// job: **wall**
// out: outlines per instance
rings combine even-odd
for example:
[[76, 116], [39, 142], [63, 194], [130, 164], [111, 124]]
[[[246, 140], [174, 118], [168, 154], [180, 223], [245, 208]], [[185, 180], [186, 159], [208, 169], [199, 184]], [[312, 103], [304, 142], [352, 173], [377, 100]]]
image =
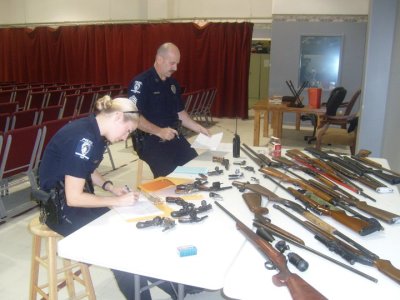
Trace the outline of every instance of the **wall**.
[[400, 60], [400, 42], [399, 38], [400, 32], [400, 5], [398, 1], [394, 0], [373, 0], [371, 3], [371, 13], [369, 22], [367, 55], [365, 63], [365, 71], [363, 104], [361, 112], [361, 121], [359, 127], [358, 141], [357, 142], [359, 147], [371, 150], [373, 156], [384, 157], [388, 159], [393, 169], [400, 170], [400, 157], [399, 153], [400, 145], [400, 140], [398, 137], [398, 133], [400, 126], [400, 89], [399, 85], [400, 79], [400, 72], [399, 68]]
[[251, 19], [256, 23], [271, 22], [272, 14], [292, 14], [363, 15], [368, 14], [368, 6], [369, 0], [305, 0], [301, 1], [293, 0], [198, 0], [83, 0], [0, 0], [0, 25], [14, 24], [51, 23], [80, 22], [103, 22], [161, 20], [198, 19], [227, 19], [232, 20]]
[[389, 159], [391, 168], [395, 170], [400, 170], [400, 157], [399, 153], [400, 145], [400, 138], [398, 138], [399, 121], [400, 111], [400, 93], [399, 89], [400, 75], [400, 52], [400, 5], [398, 2], [397, 4], [396, 23], [394, 35], [393, 48], [391, 62], [392, 67], [390, 73], [387, 107], [385, 117], [383, 147], [381, 156]]
[[[284, 82], [291, 79], [295, 85], [298, 81], [299, 73], [300, 45], [300, 35], [341, 35], [344, 37], [342, 54], [341, 72], [339, 84], [347, 89], [348, 97], [361, 87], [363, 73], [364, 53], [365, 42], [367, 26], [366, 18], [362, 17], [347, 18], [333, 21], [329, 18], [328, 19], [320, 18], [316, 21], [315, 17], [307, 20], [307, 17], [282, 16], [274, 17], [272, 25], [271, 51], [270, 88], [270, 95], [291, 95], [290, 91]], [[324, 91], [323, 100], [327, 100], [330, 91]], [[285, 121], [294, 121], [294, 116], [287, 115]], [[308, 103], [307, 95], [304, 91], [305, 98], [304, 103]]]

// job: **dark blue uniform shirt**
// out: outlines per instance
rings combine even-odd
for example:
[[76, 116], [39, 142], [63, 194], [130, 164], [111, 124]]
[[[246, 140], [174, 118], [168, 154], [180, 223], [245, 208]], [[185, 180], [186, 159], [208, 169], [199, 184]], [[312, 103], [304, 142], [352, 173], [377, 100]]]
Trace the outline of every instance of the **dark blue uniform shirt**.
[[89, 117], [76, 120], [66, 125], [57, 132], [52, 138], [46, 148], [39, 169], [39, 179], [41, 189], [47, 191], [55, 187], [58, 181], [64, 181], [65, 175], [68, 175], [79, 178], [88, 179], [93, 172], [99, 165], [102, 160], [106, 145], [105, 139], [100, 134], [98, 125], [94, 116]]
[[137, 106], [139, 110], [148, 121], [160, 127], [174, 127], [178, 118], [177, 112], [184, 110], [184, 105], [181, 99], [181, 92], [179, 84], [174, 78], [170, 77], [166, 78], [166, 80], [161, 80], [154, 67], [152, 67], [134, 78], [131, 82], [128, 89], [128, 96]]

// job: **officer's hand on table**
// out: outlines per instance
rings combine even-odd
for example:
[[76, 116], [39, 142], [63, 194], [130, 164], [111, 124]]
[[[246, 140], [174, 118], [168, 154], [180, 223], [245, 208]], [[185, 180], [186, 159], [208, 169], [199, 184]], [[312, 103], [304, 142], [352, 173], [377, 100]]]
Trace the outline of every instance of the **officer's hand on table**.
[[201, 133], [207, 136], [211, 136], [210, 131], [204, 127], [203, 126], [199, 126], [199, 133]]
[[137, 201], [139, 197], [139, 193], [137, 192], [128, 192], [118, 197], [118, 201], [116, 205], [119, 206], [129, 206], [134, 205]]
[[159, 139], [166, 140], [171, 140], [178, 136], [178, 132], [174, 129], [173, 128], [165, 127], [166, 128], [161, 128], [158, 134], [156, 135], [161, 138]]

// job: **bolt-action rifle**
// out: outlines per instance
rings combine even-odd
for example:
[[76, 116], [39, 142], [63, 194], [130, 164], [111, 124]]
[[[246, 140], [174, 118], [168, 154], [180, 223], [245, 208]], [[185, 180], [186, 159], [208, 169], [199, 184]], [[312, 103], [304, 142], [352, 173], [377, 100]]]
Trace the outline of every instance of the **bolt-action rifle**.
[[364, 248], [364, 250], [356, 249], [340, 240], [336, 238], [328, 232], [307, 221], [303, 221], [278, 205], [274, 204], [273, 207], [284, 213], [286, 215], [300, 224], [305, 228], [314, 234], [316, 239], [328, 247], [329, 250], [335, 252], [350, 263], [353, 264], [357, 262], [368, 266], [372, 266], [376, 268], [383, 274], [400, 284], [400, 270], [394, 267], [389, 260], [380, 259], [377, 255]]
[[[318, 214], [322, 215], [329, 216], [349, 228], [362, 235], [368, 235], [382, 228], [378, 222], [379, 226], [375, 223], [368, 222], [365, 220], [348, 215], [343, 210], [335, 209], [324, 204], [319, 203], [314, 199], [301, 193], [292, 187], [289, 187], [284, 189], [287, 191], [306, 206]], [[326, 201], [329, 202], [330, 196], [302, 181], [288, 176], [275, 169], [269, 168], [263, 168], [259, 170], [267, 176], [267, 178], [275, 177], [285, 182], [291, 183], [304, 189]]]
[[287, 266], [287, 262], [285, 256], [277, 250], [270, 244], [255, 233], [232, 214], [219, 203], [215, 201], [215, 204], [219, 207], [234, 220], [235, 220], [237, 228], [244, 234], [246, 238], [264, 254], [279, 271], [279, 273], [272, 276], [273, 283], [277, 286], [285, 286], [288, 288], [291, 295], [294, 300], [308, 300], [327, 299], [313, 287], [299, 276], [296, 274], [290, 272]]

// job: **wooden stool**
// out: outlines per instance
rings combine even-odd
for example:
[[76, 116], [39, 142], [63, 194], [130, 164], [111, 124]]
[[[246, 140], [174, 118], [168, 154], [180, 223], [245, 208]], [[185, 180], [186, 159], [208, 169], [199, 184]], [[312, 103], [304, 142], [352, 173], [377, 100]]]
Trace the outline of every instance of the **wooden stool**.
[[[96, 299], [88, 267], [85, 263], [73, 263], [67, 259], [63, 259], [63, 267], [57, 270], [57, 241], [63, 237], [53, 231], [44, 224], [40, 224], [39, 217], [35, 217], [29, 224], [29, 229], [33, 235], [33, 240], [30, 289], [30, 300], [35, 300], [38, 293], [45, 299], [53, 300], [57, 299], [58, 290], [67, 285], [68, 293], [70, 299], [81, 299], [87, 297], [90, 299]], [[44, 267], [47, 271], [48, 283], [38, 285], [39, 271], [40, 266]], [[76, 281], [81, 284], [85, 289], [82, 293], [76, 294], [74, 282]], [[45, 254], [41, 257], [41, 244], [43, 238], [47, 242]], [[64, 277], [58, 279], [58, 274], [64, 272]], [[75, 273], [72, 272], [75, 267]], [[82, 278], [78, 275], [82, 274]]]

